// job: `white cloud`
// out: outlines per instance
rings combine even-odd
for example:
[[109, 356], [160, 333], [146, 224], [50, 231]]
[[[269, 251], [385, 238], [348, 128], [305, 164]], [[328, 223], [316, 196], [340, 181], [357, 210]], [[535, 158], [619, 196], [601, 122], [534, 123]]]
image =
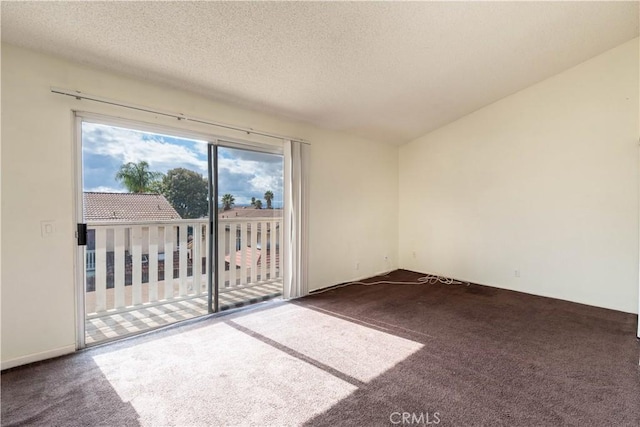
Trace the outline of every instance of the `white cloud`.
[[[126, 162], [148, 161], [151, 170], [165, 173], [172, 168], [183, 167], [198, 172], [206, 178], [208, 174], [207, 165], [208, 144], [203, 141], [188, 140], [97, 124], [83, 123], [83, 132], [84, 172], [86, 191], [115, 192], [123, 191], [114, 177], [119, 167]], [[237, 205], [249, 205], [251, 197], [262, 199], [265, 192], [271, 190], [274, 194], [274, 205], [280, 206], [283, 198], [283, 167], [282, 156], [221, 147], [218, 162], [218, 178], [221, 194], [230, 193], [234, 195]]]
[[201, 151], [200, 145], [204, 146], [206, 151], [206, 143], [193, 141], [193, 149], [167, 142], [162, 136], [119, 128], [95, 124], [85, 123], [83, 127], [83, 148], [86, 153], [109, 156], [118, 159], [121, 163], [147, 161], [151, 169], [165, 173], [170, 169], [177, 167], [185, 167], [206, 175], [207, 171], [207, 161], [198, 157]]
[[99, 187], [94, 187], [85, 189], [85, 191], [90, 192], [95, 192], [114, 193], [122, 193], [126, 192], [126, 190], [121, 188], [117, 188], [106, 186], [97, 186]]
[[209, 145], [208, 142], [204, 141], [203, 142], [195, 145], [195, 148], [197, 152], [205, 158], [207, 158], [209, 149]]
[[271, 190], [272, 192], [276, 188], [278, 188], [277, 179], [276, 177], [272, 176], [256, 175], [250, 182], [253, 188], [258, 191], [262, 194], [267, 191]]
[[[239, 204], [245, 204], [250, 201], [250, 197], [262, 198], [265, 192], [270, 190], [275, 193], [275, 200], [281, 200], [283, 194], [277, 194], [282, 192], [283, 185], [282, 174], [282, 164], [273, 164], [256, 161], [236, 159], [221, 158], [218, 163], [219, 171], [219, 178], [221, 189], [224, 193], [224, 186], [235, 196]], [[236, 193], [241, 197], [245, 199], [238, 199]]]

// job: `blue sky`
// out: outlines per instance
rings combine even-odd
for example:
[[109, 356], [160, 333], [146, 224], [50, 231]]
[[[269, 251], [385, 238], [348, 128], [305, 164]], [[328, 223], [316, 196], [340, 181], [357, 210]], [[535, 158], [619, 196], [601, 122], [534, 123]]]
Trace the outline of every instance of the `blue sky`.
[[[84, 191], [112, 192], [126, 192], [125, 188], [115, 180], [115, 175], [122, 164], [130, 162], [148, 161], [151, 170], [165, 173], [170, 169], [181, 167], [195, 171], [207, 177], [207, 143], [202, 141], [186, 139], [91, 123], [83, 123], [82, 130], [83, 160], [83, 183]], [[219, 147], [218, 170], [219, 195], [230, 193], [235, 197], [236, 205], [248, 205], [252, 196], [262, 200], [267, 189], [274, 193], [273, 207], [282, 206], [283, 190], [283, 161], [281, 156], [222, 147]]]

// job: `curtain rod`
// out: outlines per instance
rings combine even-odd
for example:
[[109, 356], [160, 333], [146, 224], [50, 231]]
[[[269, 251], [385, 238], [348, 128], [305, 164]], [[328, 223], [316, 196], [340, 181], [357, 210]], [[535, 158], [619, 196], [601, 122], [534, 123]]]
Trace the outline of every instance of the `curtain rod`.
[[310, 145], [310, 143], [302, 139], [285, 136], [262, 131], [255, 130], [251, 128], [245, 128], [224, 123], [216, 122], [185, 115], [181, 113], [177, 113], [159, 110], [144, 106], [126, 103], [108, 98], [82, 93], [81, 91], [70, 90], [54, 87], [49, 88], [52, 93], [73, 97], [79, 100], [88, 100], [116, 106], [160, 115], [186, 121], [209, 125], [242, 132], [249, 134], [257, 135], [276, 139], [296, 141]]

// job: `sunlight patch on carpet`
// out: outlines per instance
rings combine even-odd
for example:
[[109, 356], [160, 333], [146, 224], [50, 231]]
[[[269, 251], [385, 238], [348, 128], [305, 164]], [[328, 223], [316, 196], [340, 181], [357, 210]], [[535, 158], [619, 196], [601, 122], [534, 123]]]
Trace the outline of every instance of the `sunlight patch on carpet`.
[[420, 343], [406, 339], [327, 314], [292, 304], [287, 304], [259, 313], [254, 313], [234, 319], [234, 322], [267, 338], [305, 355], [346, 375], [363, 382], [368, 382], [390, 369], [424, 346]]
[[[93, 359], [122, 400], [131, 404], [139, 415], [140, 425], [294, 425], [303, 423], [326, 410], [352, 393], [357, 387], [323, 370], [241, 332], [221, 322], [97, 355]], [[280, 327], [286, 327], [285, 319], [279, 317]], [[255, 313], [257, 319], [268, 312]]]

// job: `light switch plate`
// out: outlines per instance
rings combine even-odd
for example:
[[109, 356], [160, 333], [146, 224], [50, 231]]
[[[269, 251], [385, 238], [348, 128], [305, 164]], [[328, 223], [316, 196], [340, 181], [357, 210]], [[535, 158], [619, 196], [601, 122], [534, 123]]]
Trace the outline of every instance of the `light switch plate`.
[[50, 221], [46, 220], [48, 221], [41, 221], [41, 232], [42, 238], [47, 238], [52, 236], [55, 232], [55, 223], [54, 221]]

